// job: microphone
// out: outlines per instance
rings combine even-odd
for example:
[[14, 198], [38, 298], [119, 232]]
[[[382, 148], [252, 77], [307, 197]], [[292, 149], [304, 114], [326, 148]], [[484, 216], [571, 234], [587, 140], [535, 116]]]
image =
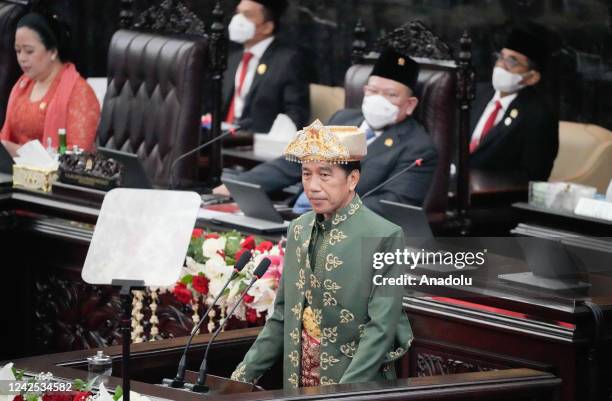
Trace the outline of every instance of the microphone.
[[408, 166], [403, 169], [372, 189], [359, 197], [362, 199], [370, 195], [382, 187], [394, 180], [401, 175], [410, 170], [415, 166], [419, 167], [423, 164], [423, 160], [424, 159], [421, 158], [417, 159]]
[[209, 389], [207, 385], [205, 384], [207, 375], [207, 359], [210, 347], [213, 342], [220, 333], [240, 303], [243, 301], [244, 297], [256, 281], [264, 275], [271, 263], [270, 259], [264, 258], [255, 269], [252, 280], [247, 287], [241, 294], [239, 299], [233, 307], [230, 312], [226, 314], [226, 317], [211, 338], [207, 346], [204, 357], [201, 364], [198, 377], [196, 383], [191, 386], [187, 383], [185, 386], [198, 393], [206, 393]]
[[197, 152], [217, 141], [229, 135], [234, 135], [236, 130], [241, 127], [235, 127], [231, 129], [214, 138], [178, 156], [173, 162], [170, 167], [169, 189], [174, 189], [174, 171], [177, 164], [180, 161], [196, 152]]
[[178, 366], [177, 373], [174, 379], [170, 379], [166, 378], [161, 382], [173, 388], [180, 388], [184, 386], [184, 378], [186, 367], [186, 362], [187, 353], [190, 347], [193, 338], [208, 315], [232, 280], [234, 280], [238, 274], [246, 265], [250, 260], [252, 256], [251, 252], [246, 250], [235, 264], [234, 269], [231, 276], [207, 310], [198, 323], [193, 329], [183, 352]]

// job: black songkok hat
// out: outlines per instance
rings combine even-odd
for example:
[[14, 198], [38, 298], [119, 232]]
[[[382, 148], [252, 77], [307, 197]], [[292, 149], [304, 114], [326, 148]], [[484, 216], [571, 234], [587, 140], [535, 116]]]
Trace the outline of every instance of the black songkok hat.
[[545, 40], [545, 36], [542, 32], [539, 33], [532, 29], [518, 28], [512, 29], [512, 31], [503, 47], [520, 53], [526, 56], [529, 60], [535, 64], [536, 69], [540, 70], [544, 68], [547, 61], [550, 56], [550, 50]]
[[272, 15], [274, 21], [278, 21], [282, 15], [286, 10], [288, 6], [287, 0], [253, 0], [264, 6]]
[[388, 47], [383, 50], [375, 64], [371, 74], [396, 81], [407, 86], [412, 90], [414, 90], [419, 72], [419, 67], [417, 63], [409, 57], [401, 54], [389, 47]]

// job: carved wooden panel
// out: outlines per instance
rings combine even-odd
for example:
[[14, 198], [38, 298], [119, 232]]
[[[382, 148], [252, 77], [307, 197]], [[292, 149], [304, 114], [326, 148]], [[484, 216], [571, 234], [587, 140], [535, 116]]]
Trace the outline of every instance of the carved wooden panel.
[[416, 376], [423, 376], [442, 375], [460, 373], [476, 372], [497, 370], [480, 363], [463, 359], [458, 359], [430, 353], [418, 352], [416, 355]]
[[136, 18], [133, 28], [139, 30], [143, 30], [158, 33], [206, 35], [205, 23], [194, 13], [178, 0], [164, 0], [160, 5], [153, 6], [146, 10]]

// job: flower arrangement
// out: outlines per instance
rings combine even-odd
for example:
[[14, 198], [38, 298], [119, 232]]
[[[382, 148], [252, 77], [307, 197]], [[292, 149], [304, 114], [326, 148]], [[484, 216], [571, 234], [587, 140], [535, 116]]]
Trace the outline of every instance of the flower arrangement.
[[[271, 265], [263, 277], [257, 280], [244, 298], [244, 303], [237, 308], [233, 316], [239, 320], [254, 324], [261, 317], [271, 315], [277, 288], [283, 267], [284, 252], [282, 241], [278, 244], [252, 236], [245, 237], [236, 231], [220, 233], [208, 232], [196, 227], [193, 231], [185, 262], [179, 281], [170, 291], [180, 303], [194, 307], [194, 324], [199, 318], [197, 305], [202, 302], [205, 307], [210, 306], [232, 274], [234, 264], [247, 249], [253, 253], [252, 259], [222, 293], [218, 303], [222, 317], [239, 301], [240, 294], [246, 289], [252, 278], [254, 269], [263, 258], [270, 258]], [[215, 324], [212, 315], [208, 325], [208, 330], [213, 331]]]

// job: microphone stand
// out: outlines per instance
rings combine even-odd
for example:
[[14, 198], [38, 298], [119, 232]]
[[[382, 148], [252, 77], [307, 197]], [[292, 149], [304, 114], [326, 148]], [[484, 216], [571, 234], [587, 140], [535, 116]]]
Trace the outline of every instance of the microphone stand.
[[185, 385], [184, 378], [186, 367], [187, 352], [191, 346], [192, 341], [195, 335], [208, 315], [232, 280], [236, 278], [237, 274], [241, 271], [251, 258], [251, 253], [248, 251], [242, 254], [236, 265], [232, 274], [204, 314], [196, 326], [192, 329], [191, 333], [180, 360], [176, 375], [174, 379], [163, 378], [162, 383], [173, 388], [181, 388]]
[[257, 280], [263, 276], [270, 264], [270, 259], [263, 259], [255, 270], [254, 276], [246, 289], [242, 292], [238, 301], [226, 316], [227, 316], [222, 323], [217, 329], [209, 341], [200, 368], [198, 377], [195, 384], [185, 384], [185, 387], [190, 389], [191, 391], [199, 393], [205, 393], [209, 391], [209, 387], [205, 384], [207, 375], [207, 360], [209, 351], [212, 343], [220, 333], [227, 323], [229, 319], [237, 308], [243, 301], [244, 297]]

